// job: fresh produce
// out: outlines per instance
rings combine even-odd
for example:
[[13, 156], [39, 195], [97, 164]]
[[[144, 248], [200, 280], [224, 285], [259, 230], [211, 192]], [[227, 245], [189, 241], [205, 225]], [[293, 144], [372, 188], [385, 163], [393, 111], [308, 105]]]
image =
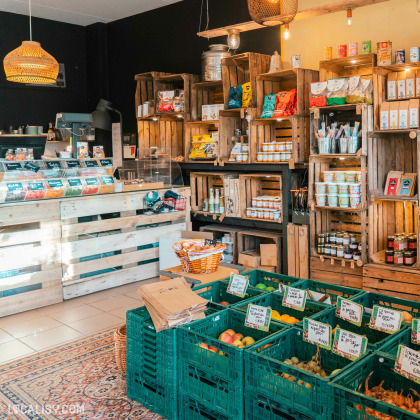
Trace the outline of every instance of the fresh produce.
[[[420, 394], [413, 389], [409, 389], [414, 395], [408, 393], [406, 397], [403, 394], [403, 388], [399, 393], [396, 391], [383, 389], [384, 379], [379, 385], [369, 389], [369, 380], [373, 373], [373, 370], [367, 377], [364, 383], [365, 388], [364, 395], [383, 401], [388, 404], [395, 406], [401, 409], [406, 410], [414, 414], [420, 414]], [[367, 412], [365, 413], [377, 419], [386, 420], [398, 420], [393, 417], [367, 407], [364, 408], [360, 405], [356, 405], [357, 410]], [[360, 392], [363, 382], [358, 387], [357, 391]], [[416, 400], [413, 399], [415, 395]]]
[[230, 305], [229, 302], [225, 301], [221, 301], [220, 303], [219, 301], [219, 304], [225, 306], [229, 306]]
[[[248, 346], [256, 342], [251, 336], [244, 337], [242, 333], [237, 333], [232, 329], [228, 329], [219, 335], [218, 340], [230, 345], [232, 345], [236, 347], [241, 348]], [[198, 346], [211, 351], [217, 353], [217, 348], [215, 347], [209, 346], [205, 343], [197, 343]], [[219, 350], [219, 354], [227, 356], [224, 352], [220, 351]], [[271, 344], [268, 344], [262, 348], [265, 348]]]
[[268, 287], [266, 287], [265, 290], [268, 291], [273, 291], [277, 289], [271, 286]]
[[256, 285], [255, 288], [263, 290], [267, 290], [265, 289], [267, 288], [265, 284], [261, 283], [260, 283]]
[[287, 323], [292, 324], [299, 322], [300, 322], [300, 320], [287, 314], [280, 315], [280, 313], [276, 310], [272, 310], [271, 315], [271, 319]]
[[404, 322], [411, 323], [413, 319], [413, 316], [409, 313], [407, 311], [403, 311], [402, 314], [402, 321]]
[[228, 344], [233, 344], [233, 339], [231, 334], [227, 332], [223, 332], [218, 338], [219, 341], [222, 341]]
[[220, 248], [224, 246], [224, 244], [218, 244], [215, 246], [209, 245], [205, 245], [201, 246], [197, 244], [190, 243], [186, 241], [181, 244], [181, 245], [184, 250], [188, 252], [202, 251], [206, 250], [208, 251], [212, 251], [215, 249]]

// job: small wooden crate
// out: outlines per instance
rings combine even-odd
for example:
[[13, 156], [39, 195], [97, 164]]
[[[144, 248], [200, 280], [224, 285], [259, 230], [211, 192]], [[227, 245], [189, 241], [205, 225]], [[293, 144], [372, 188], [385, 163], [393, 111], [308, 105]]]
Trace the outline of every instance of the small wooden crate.
[[[184, 139], [185, 159], [186, 162], [203, 163], [214, 163], [216, 166], [218, 162], [218, 157], [214, 160], [196, 159], [198, 160], [189, 158], [191, 152], [192, 140], [193, 136], [200, 135], [211, 135], [213, 131], [218, 133], [219, 121], [193, 121], [189, 122], [184, 122], [184, 129], [185, 135]], [[219, 140], [220, 138], [220, 130], [219, 132]]]
[[308, 226], [302, 225], [295, 225], [289, 222], [287, 229], [288, 274], [290, 276], [306, 279], [309, 279], [309, 231]]
[[271, 56], [250, 52], [231, 56], [227, 58], [222, 59], [222, 72], [223, 88], [225, 109], [227, 109], [229, 100], [229, 92], [231, 87], [235, 87], [246, 83], [251, 82], [252, 97], [249, 106], [251, 108], [255, 108], [257, 104], [257, 75], [268, 72], [270, 64]]
[[257, 117], [261, 118], [265, 96], [276, 94], [282, 91], [288, 91], [292, 89], [297, 89], [297, 104], [296, 115], [309, 115], [309, 98], [308, 91], [310, 93], [311, 83], [319, 81], [319, 72], [314, 70], [298, 69], [289, 69], [276, 72], [260, 74], [257, 78]]
[[[308, 117], [294, 116], [280, 119], [255, 119], [251, 121], [250, 128], [250, 151], [252, 163], [277, 164], [286, 164], [293, 168], [295, 164], [302, 164], [308, 161], [309, 153], [309, 139], [310, 135], [309, 131], [310, 127]], [[262, 162], [258, 161], [258, 152], [262, 152], [262, 144], [271, 142], [292, 142], [292, 158], [286, 161], [276, 162]]]
[[223, 84], [221, 80], [219, 81], [213, 81], [201, 82], [193, 83], [192, 87], [191, 108], [191, 121], [202, 121], [202, 105], [215, 104], [224, 104], [223, 88]]
[[282, 273], [282, 233], [278, 233], [262, 230], [249, 230], [247, 231], [241, 231], [237, 233], [238, 243], [238, 254], [250, 250], [259, 249], [261, 244], [275, 244], [277, 247], [277, 273]]
[[330, 60], [320, 61], [319, 70], [319, 81], [325, 81], [336, 78], [358, 76], [371, 76], [373, 72], [373, 68], [376, 66], [377, 60], [376, 54], [363, 54], [355, 56], [341, 57]]
[[61, 247], [60, 204], [59, 200], [53, 200], [46, 202], [5, 204], [0, 207], [0, 317], [10, 315], [61, 302], [63, 298], [63, 291], [61, 281]]
[[246, 211], [247, 207], [252, 207], [252, 198], [255, 197], [264, 195], [282, 198], [282, 175], [264, 174], [248, 174], [239, 176], [240, 188], [241, 193], [240, 196], [240, 202], [241, 216], [243, 219], [256, 220], [263, 220], [275, 223], [282, 223], [283, 219], [283, 207], [281, 210], [281, 217], [277, 220], [278, 221], [252, 218], [246, 217]]

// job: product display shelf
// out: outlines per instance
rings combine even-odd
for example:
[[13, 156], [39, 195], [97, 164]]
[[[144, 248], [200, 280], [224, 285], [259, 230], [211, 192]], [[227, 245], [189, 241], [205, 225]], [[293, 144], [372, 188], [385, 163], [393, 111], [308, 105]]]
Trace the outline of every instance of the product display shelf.
[[251, 99], [248, 107], [256, 107], [257, 103], [257, 75], [268, 72], [270, 65], [271, 56], [267, 55], [249, 52], [250, 53], [237, 54], [227, 58], [222, 59], [222, 72], [223, 88], [225, 109], [228, 109], [229, 95], [230, 88], [250, 82], [251, 84]]
[[192, 150], [192, 144], [193, 136], [206, 135], [211, 135], [215, 132], [218, 132], [219, 121], [192, 121], [184, 123], [184, 148], [185, 162], [204, 163], [212, 163], [216, 166], [218, 162], [219, 146], [215, 147], [217, 157], [213, 159], [191, 158], [190, 154]]
[[[264, 174], [241, 174], [239, 177], [240, 199], [240, 206], [241, 218], [255, 220], [253, 219], [270, 221], [274, 223], [283, 223], [282, 192], [282, 175]], [[262, 196], [278, 198], [277, 204], [273, 204], [273, 200], [269, 205], [271, 210], [277, 210], [277, 220], [264, 217], [251, 217], [247, 216], [247, 209], [252, 208], [256, 211], [256, 207], [251, 204], [254, 198]], [[260, 207], [260, 211], [264, 211]]]
[[191, 121], [201, 121], [203, 116], [202, 115], [202, 105], [223, 104], [224, 100], [223, 93], [223, 84], [222, 80], [218, 81], [209, 81], [199, 82], [193, 83], [191, 87], [192, 91], [191, 104]]

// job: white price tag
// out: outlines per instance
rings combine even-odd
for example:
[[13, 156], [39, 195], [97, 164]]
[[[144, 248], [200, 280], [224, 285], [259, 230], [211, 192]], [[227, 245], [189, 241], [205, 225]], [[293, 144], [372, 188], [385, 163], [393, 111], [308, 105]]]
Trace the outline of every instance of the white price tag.
[[297, 289], [292, 287], [287, 286], [285, 292], [283, 299], [283, 306], [291, 307], [297, 310], [304, 311], [307, 297], [307, 293], [306, 290]]
[[397, 332], [400, 328], [402, 320], [402, 312], [394, 310], [383, 307], [382, 306], [374, 305], [369, 325], [371, 329], [372, 328], [389, 333], [393, 333]]
[[268, 331], [270, 323], [271, 317], [271, 308], [264, 307], [257, 305], [249, 304], [248, 307], [245, 322], [246, 326], [265, 331]]
[[355, 303], [349, 300], [343, 298], [339, 296], [337, 300], [336, 314], [340, 318], [350, 322], [356, 325], [361, 326], [363, 313], [363, 306]]
[[227, 291], [229, 293], [236, 296], [243, 297], [245, 296], [247, 288], [248, 288], [249, 281], [248, 277], [242, 276], [235, 274], [231, 274]]
[[333, 348], [332, 349], [333, 352], [339, 354], [340, 356], [355, 360], [365, 353], [367, 348], [367, 338], [363, 336], [341, 329], [337, 327], [335, 332]]
[[318, 345], [331, 351], [331, 326], [327, 324], [320, 323], [316, 321], [311, 320], [307, 318], [304, 318], [303, 323], [304, 336], [304, 340], [313, 344]]
[[416, 383], [420, 383], [420, 352], [412, 349], [403, 345], [399, 345], [398, 352], [395, 364], [395, 370], [402, 375], [416, 382]]

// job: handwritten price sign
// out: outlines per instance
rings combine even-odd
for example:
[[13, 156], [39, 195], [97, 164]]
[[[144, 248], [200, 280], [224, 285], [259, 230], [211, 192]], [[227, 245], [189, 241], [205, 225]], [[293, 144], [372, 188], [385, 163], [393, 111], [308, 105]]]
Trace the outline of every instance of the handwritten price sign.
[[335, 333], [332, 351], [333, 352], [343, 357], [347, 358], [351, 360], [356, 360], [365, 353], [367, 349], [367, 345], [368, 341], [366, 337], [356, 334], [350, 332], [337, 327]]
[[336, 316], [360, 327], [362, 323], [363, 309], [363, 305], [358, 304], [351, 301], [338, 296], [337, 301]]
[[287, 286], [285, 286], [285, 293], [284, 293], [282, 305], [288, 307], [295, 309], [295, 310], [304, 311], [305, 309], [307, 294], [306, 290], [302, 290]]
[[303, 332], [304, 330], [303, 340], [310, 343], [317, 345], [327, 350], [331, 350], [332, 344], [332, 331], [330, 325], [311, 320], [307, 318], [303, 318]]
[[385, 332], [389, 334], [392, 334], [399, 331], [401, 325], [402, 319], [402, 313], [399, 311], [393, 310], [379, 306], [380, 305], [374, 305], [373, 308], [369, 325], [370, 328]]
[[394, 368], [396, 372], [405, 377], [419, 384], [420, 384], [420, 352], [412, 349], [400, 344], [398, 348], [397, 356]]
[[268, 331], [270, 323], [271, 317], [271, 308], [264, 307], [256, 305], [249, 304], [247, 310], [245, 322], [245, 326], [264, 331]]
[[245, 276], [243, 276], [236, 274], [231, 274], [227, 290], [227, 292], [231, 294], [242, 298], [245, 297], [246, 291], [248, 287], [249, 282], [249, 278]]

